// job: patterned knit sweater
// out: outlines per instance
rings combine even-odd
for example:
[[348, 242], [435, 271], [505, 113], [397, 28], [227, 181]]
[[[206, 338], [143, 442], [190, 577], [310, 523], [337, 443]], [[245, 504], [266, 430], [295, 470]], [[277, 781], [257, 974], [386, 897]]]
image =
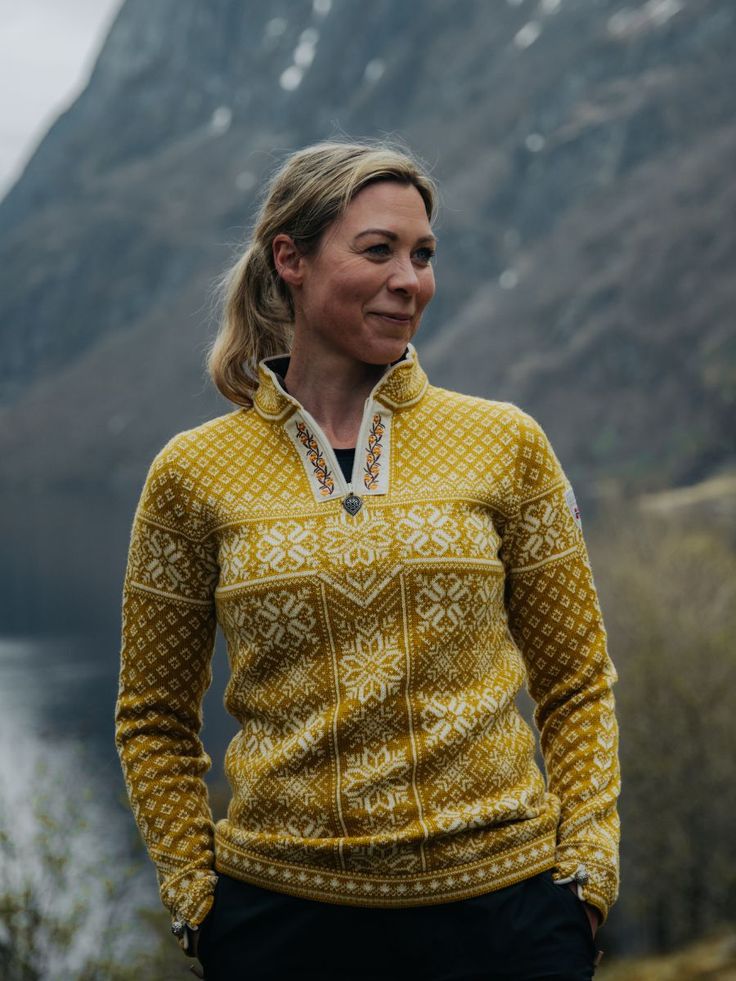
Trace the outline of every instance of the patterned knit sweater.
[[[135, 514], [123, 590], [121, 668], [115, 717], [116, 741], [134, 816], [158, 874], [162, 901], [174, 917], [198, 925], [210, 908], [218, 871], [273, 890], [340, 904], [395, 907], [445, 902], [491, 891], [551, 868], [556, 879], [578, 881], [578, 894], [606, 915], [618, 892], [618, 735], [612, 687], [618, 676], [611, 660], [572, 488], [539, 424], [513, 404], [472, 397], [431, 385], [411, 343], [401, 359], [389, 366], [366, 400], [350, 483], [316, 421], [278, 382], [289, 355], [261, 360], [255, 402], [173, 436], [152, 461]], [[203, 776], [212, 763], [201, 742], [202, 698], [211, 681], [211, 661], [218, 622], [226, 640], [231, 673], [223, 701], [239, 727], [226, 752], [225, 769], [232, 793], [226, 818], [214, 825]], [[535, 737], [517, 709], [516, 696], [524, 683], [533, 697], [546, 774], [535, 763]]]

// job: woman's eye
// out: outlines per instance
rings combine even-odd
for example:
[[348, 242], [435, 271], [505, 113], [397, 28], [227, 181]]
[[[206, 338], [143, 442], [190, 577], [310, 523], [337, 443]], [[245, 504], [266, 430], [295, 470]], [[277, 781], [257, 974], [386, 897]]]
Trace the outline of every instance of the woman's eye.
[[[414, 255], [422, 264], [429, 264], [435, 255], [435, 250], [430, 247], [423, 247], [415, 251]], [[390, 254], [391, 248], [387, 243], [380, 243], [368, 247], [365, 251], [369, 254], [382, 257]]]

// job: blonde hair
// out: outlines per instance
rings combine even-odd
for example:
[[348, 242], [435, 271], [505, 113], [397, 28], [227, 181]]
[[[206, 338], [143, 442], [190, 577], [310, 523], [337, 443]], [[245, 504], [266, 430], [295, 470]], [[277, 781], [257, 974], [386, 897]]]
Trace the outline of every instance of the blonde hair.
[[207, 354], [207, 371], [218, 390], [230, 401], [249, 408], [258, 382], [258, 364], [264, 357], [289, 352], [293, 336], [294, 308], [289, 288], [276, 271], [271, 244], [278, 233], [288, 233], [304, 254], [316, 253], [325, 229], [344, 213], [353, 197], [370, 182], [392, 180], [415, 186], [422, 197], [429, 220], [433, 220], [437, 204], [437, 186], [413, 154], [399, 145], [384, 141], [328, 142], [314, 144], [291, 154], [269, 180], [247, 249], [214, 285], [221, 310], [218, 332]]

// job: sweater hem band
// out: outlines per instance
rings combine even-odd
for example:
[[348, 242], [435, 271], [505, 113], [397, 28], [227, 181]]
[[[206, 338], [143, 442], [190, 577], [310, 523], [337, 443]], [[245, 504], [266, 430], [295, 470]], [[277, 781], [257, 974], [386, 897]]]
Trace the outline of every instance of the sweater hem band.
[[429, 905], [472, 897], [503, 888], [555, 867], [556, 836], [552, 834], [542, 839], [458, 868], [439, 870], [407, 877], [352, 874], [328, 869], [313, 869], [257, 856], [216, 835], [216, 871], [264, 888], [296, 896], [343, 905], [390, 907]]

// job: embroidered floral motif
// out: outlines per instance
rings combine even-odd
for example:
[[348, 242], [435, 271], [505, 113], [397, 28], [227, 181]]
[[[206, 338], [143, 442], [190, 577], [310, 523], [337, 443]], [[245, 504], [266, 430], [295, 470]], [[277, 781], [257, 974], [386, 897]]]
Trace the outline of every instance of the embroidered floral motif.
[[380, 468], [380, 459], [383, 449], [381, 441], [385, 432], [385, 426], [382, 421], [381, 413], [374, 413], [372, 423], [368, 438], [368, 445], [366, 451], [366, 464], [364, 468], [364, 484], [367, 489], [373, 489], [377, 485]]
[[307, 456], [313, 468], [313, 472], [320, 484], [320, 493], [324, 496], [330, 496], [334, 491], [334, 480], [331, 472], [328, 468], [324, 458], [321, 453], [316, 439], [303, 422], [298, 422], [296, 428], [298, 437], [307, 450]]

